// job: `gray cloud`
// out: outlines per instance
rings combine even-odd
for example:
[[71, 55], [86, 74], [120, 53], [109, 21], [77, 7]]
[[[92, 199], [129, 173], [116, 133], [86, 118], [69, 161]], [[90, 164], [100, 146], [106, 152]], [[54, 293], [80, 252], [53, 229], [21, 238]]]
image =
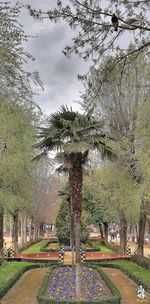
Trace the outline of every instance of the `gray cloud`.
[[[67, 59], [62, 53], [62, 49], [70, 42], [73, 34], [70, 28], [63, 22], [59, 22], [58, 24], [54, 24], [47, 20], [40, 22], [36, 22], [27, 12], [24, 8], [19, 20], [24, 27], [25, 31], [27, 34], [36, 36], [36, 38], [30, 38], [28, 42], [24, 44], [26, 51], [30, 52], [36, 60], [34, 62], [30, 62], [26, 68], [33, 70], [37, 70], [44, 85], [44, 91], [34, 88], [34, 91], [39, 95], [35, 97], [35, 101], [38, 103], [45, 113], [50, 113], [56, 110], [62, 104], [72, 105], [75, 109], [80, 107], [72, 101], [79, 99], [80, 94], [79, 93], [82, 89], [82, 84], [77, 79], [76, 74], [83, 74], [87, 72], [89, 64], [84, 62], [83, 60], [74, 55], [71, 59]], [[32, 0], [30, 1], [24, 0], [22, 4], [30, 4], [34, 8], [40, 8], [46, 11], [55, 6], [56, 0], [51, 1], [47, 0], [41, 1]], [[11, 0], [12, 5], [17, 1]]]

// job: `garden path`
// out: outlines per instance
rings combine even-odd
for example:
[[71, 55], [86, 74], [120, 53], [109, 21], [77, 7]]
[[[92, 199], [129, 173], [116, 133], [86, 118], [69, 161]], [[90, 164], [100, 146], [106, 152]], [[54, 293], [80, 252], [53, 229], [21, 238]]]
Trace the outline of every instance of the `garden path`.
[[103, 267], [102, 270], [106, 273], [116, 286], [119, 290], [121, 294], [122, 299], [121, 304], [139, 304], [141, 303], [148, 304], [150, 303], [150, 299], [146, 298], [148, 299], [140, 300], [137, 296], [137, 294], [138, 286], [123, 273], [119, 270], [112, 268], [107, 268]]
[[37, 292], [40, 286], [44, 276], [47, 270], [47, 268], [39, 268], [37, 269], [30, 270], [26, 272], [25, 272], [21, 278], [19, 280], [8, 292], [1, 300], [0, 303], [3, 304], [38, 304], [36, 297]]

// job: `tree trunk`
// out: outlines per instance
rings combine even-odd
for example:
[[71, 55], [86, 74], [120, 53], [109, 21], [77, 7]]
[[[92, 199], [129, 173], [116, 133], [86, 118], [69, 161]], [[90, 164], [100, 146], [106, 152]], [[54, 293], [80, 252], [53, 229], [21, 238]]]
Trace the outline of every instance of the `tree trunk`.
[[0, 207], [0, 256], [3, 256], [3, 224], [4, 216], [3, 209], [4, 208]]
[[33, 239], [33, 219], [32, 217], [30, 222], [29, 229], [29, 241], [30, 243]]
[[13, 214], [13, 239], [15, 251], [16, 254], [18, 251], [18, 210], [15, 210]]
[[104, 240], [104, 234], [103, 227], [102, 223], [99, 223], [100, 239], [103, 240]]
[[21, 231], [20, 242], [20, 246], [23, 247], [24, 243], [24, 215], [22, 211], [21, 216]]
[[150, 245], [150, 218], [147, 218], [147, 223], [148, 229], [149, 243]]
[[[75, 233], [75, 255], [76, 275], [76, 299], [80, 301], [81, 295], [81, 279], [80, 275], [81, 269], [80, 262], [81, 264], [80, 249], [80, 238], [81, 224], [82, 204], [82, 189], [83, 175], [83, 171], [81, 163], [78, 158], [78, 161], [74, 163], [73, 164], [70, 170], [72, 171], [71, 186], [71, 194], [72, 200], [71, 198], [73, 208]], [[81, 152], [78, 156], [82, 156]]]
[[144, 208], [144, 202], [142, 197], [141, 207], [139, 219], [139, 229], [138, 244], [138, 255], [139, 255], [143, 256], [144, 252], [144, 238], [145, 234], [146, 218], [146, 214]]
[[27, 216], [25, 212], [24, 217], [23, 225], [24, 231], [24, 243], [26, 246], [27, 242]]
[[127, 221], [123, 212], [123, 210], [120, 214], [120, 252], [122, 253], [126, 253], [127, 236]]
[[9, 227], [10, 231], [9, 236], [12, 242], [12, 234], [13, 224], [13, 220], [11, 214], [10, 217], [9, 223], [10, 225], [9, 224], [10, 229]]
[[72, 174], [73, 174], [72, 170], [69, 170], [69, 194], [68, 201], [69, 205], [70, 221], [70, 244], [72, 255], [72, 266], [74, 266], [74, 250], [75, 244], [74, 227], [74, 216], [73, 211], [72, 194], [72, 187], [71, 189], [72, 181]]
[[108, 242], [108, 223], [104, 222], [106, 223], [102, 223], [104, 224], [104, 228], [105, 238], [106, 242]]
[[34, 228], [34, 240], [36, 241], [38, 238], [38, 227], [35, 223]]
[[75, 256], [76, 274], [76, 296], [77, 300], [80, 300], [81, 296], [81, 262], [80, 245], [80, 239], [81, 221], [81, 216], [80, 212], [76, 212], [75, 215]]

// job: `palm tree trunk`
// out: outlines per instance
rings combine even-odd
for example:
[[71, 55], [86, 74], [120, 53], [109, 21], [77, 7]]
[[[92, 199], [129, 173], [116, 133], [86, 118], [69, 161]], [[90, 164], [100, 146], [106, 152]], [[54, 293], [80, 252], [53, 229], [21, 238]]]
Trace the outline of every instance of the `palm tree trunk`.
[[72, 187], [71, 189], [72, 181], [72, 174], [73, 174], [72, 170], [69, 170], [69, 194], [68, 201], [69, 205], [70, 221], [70, 243], [72, 255], [72, 266], [74, 266], [74, 247], [75, 243], [74, 228], [74, 216], [73, 211], [72, 194]]
[[3, 222], [4, 216], [3, 209], [4, 208], [0, 207], [0, 256], [4, 255], [3, 254]]
[[76, 275], [76, 299], [80, 301], [81, 295], [81, 282], [80, 284], [81, 279], [80, 277], [81, 269], [80, 244], [80, 235], [81, 225], [82, 205], [82, 191], [83, 173], [83, 169], [81, 163], [77, 165], [74, 163], [71, 169], [73, 174], [72, 173], [71, 186], [71, 190], [73, 209], [74, 217], [75, 237], [75, 255]]

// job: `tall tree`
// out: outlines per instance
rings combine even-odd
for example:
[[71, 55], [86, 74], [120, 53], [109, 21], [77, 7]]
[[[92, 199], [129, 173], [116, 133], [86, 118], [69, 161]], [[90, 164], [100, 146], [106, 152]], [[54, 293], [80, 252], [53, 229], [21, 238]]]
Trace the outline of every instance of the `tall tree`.
[[89, 150], [95, 148], [99, 148], [103, 151], [107, 149], [110, 153], [110, 148], [106, 146], [106, 140], [107, 138], [105, 134], [102, 130], [102, 122], [96, 122], [92, 117], [92, 111], [89, 111], [86, 115], [75, 112], [70, 109], [64, 106], [62, 106], [59, 111], [51, 115], [50, 116], [47, 123], [47, 127], [41, 128], [38, 136], [42, 140], [34, 146], [43, 150], [43, 153], [52, 150], [63, 151], [65, 160], [69, 168], [70, 174], [69, 185], [70, 191], [70, 200], [73, 207], [74, 220], [75, 226], [75, 242], [76, 254], [75, 258], [76, 266], [76, 294], [78, 300], [81, 294], [80, 277], [80, 229], [82, 209], [82, 194], [83, 172], [83, 166], [87, 160]]
[[[118, 156], [128, 169], [133, 179], [138, 183], [141, 190], [141, 214], [140, 227], [143, 227], [138, 232], [143, 234], [145, 225], [145, 216], [143, 213], [143, 200], [145, 196], [145, 191], [142, 193], [141, 183], [143, 183], [143, 178], [142, 169], [140, 165], [137, 151], [139, 150], [139, 141], [137, 140], [136, 129], [139, 128], [139, 122], [141, 109], [145, 100], [149, 99], [149, 79], [148, 74], [149, 66], [149, 62], [146, 56], [142, 55], [137, 58], [133, 56], [130, 60], [126, 60], [126, 64], [122, 63], [115, 67], [114, 71], [108, 74], [104, 82], [103, 79], [103, 67], [93, 71], [89, 78], [86, 93], [83, 97], [84, 102], [84, 107], [87, 108], [95, 96], [95, 115], [104, 118], [108, 128], [115, 131], [120, 139], [117, 152]], [[142, 240], [140, 247], [142, 246], [144, 238], [142, 236], [138, 238]], [[103, 83], [99, 91], [99, 82]], [[113, 60], [112, 58], [108, 58], [108, 62]], [[139, 249], [139, 253], [144, 251]]]
[[31, 194], [30, 188], [31, 180], [30, 168], [31, 164], [31, 160], [33, 156], [33, 151], [32, 147], [34, 134], [35, 120], [35, 115], [34, 110], [32, 116], [32, 110], [25, 106], [17, 105], [13, 102], [9, 104], [5, 101], [4, 97], [0, 96], [1, 100], [0, 107], [0, 114], [1, 126], [0, 135], [1, 139], [0, 144], [0, 190], [1, 202], [3, 202], [3, 208], [7, 208], [13, 217], [14, 221], [13, 229], [15, 246], [17, 252], [18, 242], [18, 211], [26, 207], [28, 199]]

